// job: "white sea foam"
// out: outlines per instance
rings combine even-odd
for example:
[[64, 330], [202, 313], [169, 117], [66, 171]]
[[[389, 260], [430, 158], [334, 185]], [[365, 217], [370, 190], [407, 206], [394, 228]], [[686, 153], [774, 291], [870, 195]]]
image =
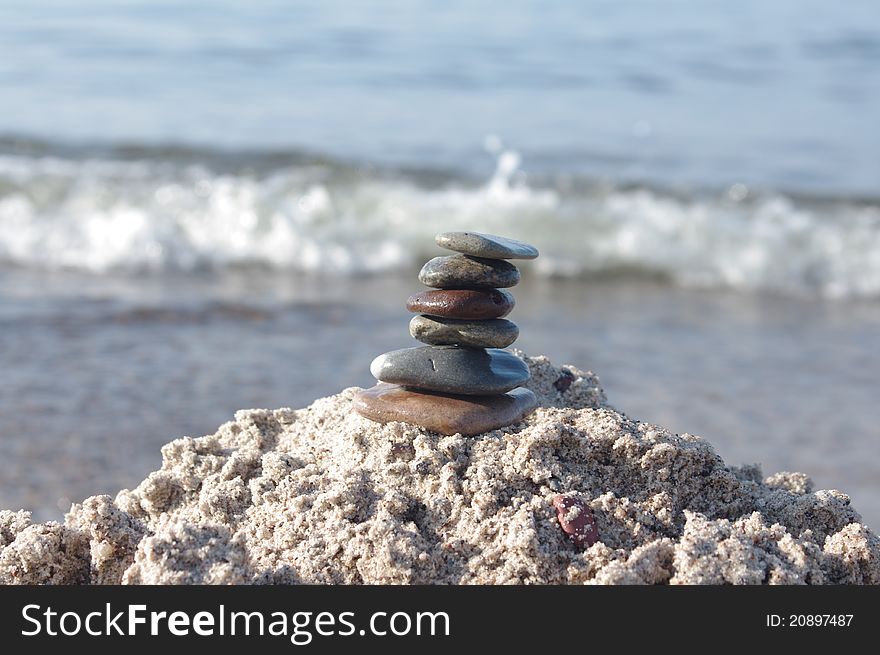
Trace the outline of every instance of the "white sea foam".
[[422, 184], [414, 175], [364, 172], [331, 164], [296, 164], [259, 173], [219, 173], [211, 166], [149, 158], [142, 161], [11, 156], [0, 157], [0, 262], [26, 267], [69, 268], [95, 272], [184, 270], [245, 266], [352, 275], [412, 268], [434, 253], [431, 236], [440, 230], [469, 229], [505, 234], [538, 244], [542, 255], [525, 273], [569, 276], [631, 272], [662, 275], [682, 285], [810, 293], [834, 297], [880, 295], [880, 205], [851, 201], [803, 201], [776, 194], [756, 194], [739, 183], [726, 192], [685, 197], [644, 188], [625, 188], [562, 179], [529, 185], [514, 151], [498, 149], [496, 171], [483, 185], [450, 180], [443, 184]]

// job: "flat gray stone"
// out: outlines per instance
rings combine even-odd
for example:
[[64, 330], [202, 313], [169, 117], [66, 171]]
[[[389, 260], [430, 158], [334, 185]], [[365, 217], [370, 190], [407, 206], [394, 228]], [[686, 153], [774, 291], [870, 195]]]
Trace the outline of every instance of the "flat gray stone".
[[441, 434], [460, 434], [470, 437], [519, 422], [537, 407], [537, 399], [533, 392], [525, 388], [517, 388], [505, 394], [484, 396], [472, 395], [453, 395], [416, 391], [396, 385], [381, 383], [372, 388], [361, 390], [354, 398], [353, 403], [356, 411], [363, 416], [374, 421], [384, 423], [395, 421], [407, 422]]
[[419, 274], [419, 280], [427, 286], [442, 289], [508, 288], [516, 285], [520, 280], [520, 273], [516, 266], [504, 260], [478, 258], [465, 255], [452, 255], [433, 258], [424, 265]]
[[500, 349], [477, 349], [452, 346], [425, 346], [392, 351], [376, 357], [370, 365], [371, 374], [380, 381], [401, 385], [414, 389], [466, 395], [486, 395], [506, 392], [525, 383], [529, 378], [529, 370], [525, 362], [508, 352]]
[[515, 323], [503, 319], [481, 320], [460, 320], [423, 315], [412, 317], [409, 327], [411, 336], [424, 343], [435, 345], [456, 345], [479, 348], [505, 348], [513, 343], [519, 335], [519, 330]]
[[535, 259], [539, 254], [535, 247], [523, 242], [505, 237], [475, 232], [445, 232], [435, 236], [435, 241], [437, 245], [446, 249], [477, 257], [495, 259]]

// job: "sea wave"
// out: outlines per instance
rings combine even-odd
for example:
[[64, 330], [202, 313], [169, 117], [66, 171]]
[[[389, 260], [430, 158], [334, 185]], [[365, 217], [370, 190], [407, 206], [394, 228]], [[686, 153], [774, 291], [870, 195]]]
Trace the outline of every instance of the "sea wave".
[[430, 237], [438, 231], [465, 229], [510, 235], [539, 245], [542, 257], [525, 267], [527, 274], [558, 276], [637, 274], [658, 275], [680, 285], [778, 291], [834, 297], [880, 297], [880, 203], [872, 200], [801, 198], [734, 185], [720, 191], [688, 194], [563, 176], [529, 179], [516, 152], [496, 147], [497, 166], [488, 180], [474, 181], [463, 176], [383, 170], [303, 156], [263, 158], [261, 165], [200, 157], [192, 153], [140, 150], [81, 157], [70, 153], [10, 152], [0, 155], [0, 264], [106, 273], [260, 267], [301, 272], [352, 275], [409, 269], [436, 253]]

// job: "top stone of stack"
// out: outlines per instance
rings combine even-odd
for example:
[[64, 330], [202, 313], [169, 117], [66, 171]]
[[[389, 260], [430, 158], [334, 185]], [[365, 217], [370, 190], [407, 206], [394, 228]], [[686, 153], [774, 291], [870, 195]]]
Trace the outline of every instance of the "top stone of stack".
[[440, 247], [474, 257], [493, 259], [534, 259], [538, 257], [538, 251], [535, 247], [520, 241], [504, 237], [473, 232], [447, 232], [436, 235], [435, 242]]

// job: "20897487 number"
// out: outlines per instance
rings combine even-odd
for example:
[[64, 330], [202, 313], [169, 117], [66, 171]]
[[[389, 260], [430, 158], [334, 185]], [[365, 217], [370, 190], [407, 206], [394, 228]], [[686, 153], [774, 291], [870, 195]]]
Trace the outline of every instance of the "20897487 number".
[[854, 616], [853, 614], [793, 614], [785, 616], [774, 614], [768, 614], [766, 617], [766, 627], [846, 627], [850, 626]]

